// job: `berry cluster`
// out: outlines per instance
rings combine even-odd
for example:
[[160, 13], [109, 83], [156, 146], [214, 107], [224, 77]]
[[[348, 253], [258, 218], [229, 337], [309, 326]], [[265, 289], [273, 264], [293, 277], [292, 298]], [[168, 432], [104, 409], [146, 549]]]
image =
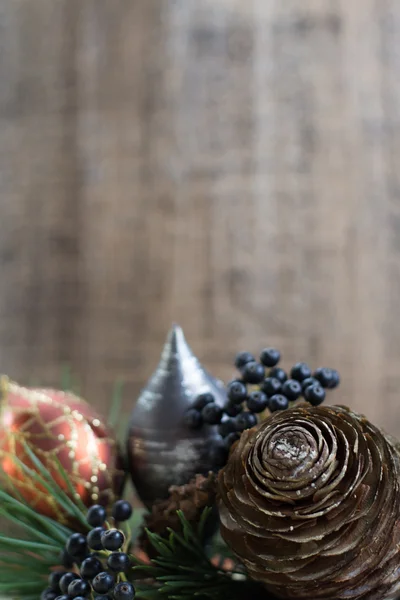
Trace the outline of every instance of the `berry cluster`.
[[278, 365], [281, 358], [280, 352], [273, 348], [266, 348], [261, 352], [259, 362], [250, 352], [240, 352], [235, 358], [235, 367], [240, 371], [240, 377], [227, 384], [227, 403], [224, 407], [218, 406], [212, 393], [203, 393], [196, 397], [191, 407], [185, 415], [185, 424], [192, 429], [198, 429], [205, 425], [218, 425], [220, 437], [210, 448], [217, 467], [225, 464], [230, 447], [240, 436], [241, 432], [254, 426], [258, 421], [258, 415], [267, 409], [271, 412], [288, 409], [291, 404], [302, 397], [315, 407], [325, 400], [326, 390], [339, 386], [340, 378], [336, 370], [328, 368], [319, 368], [313, 373], [308, 365], [302, 362], [296, 363], [291, 369], [289, 374]]
[[[62, 553], [61, 562], [67, 570], [58, 570], [51, 573], [48, 582], [48, 587], [41, 595], [41, 600], [86, 600], [90, 597], [96, 600], [133, 600], [135, 596], [135, 590], [133, 585], [127, 581], [124, 575], [131, 566], [131, 561], [128, 555], [124, 550], [126, 545], [124, 533], [116, 528], [111, 528], [106, 520], [107, 516], [105, 508], [99, 505], [93, 505], [87, 513], [87, 522], [92, 528], [86, 536], [80, 533], [74, 533], [70, 536]], [[113, 505], [112, 514], [115, 524], [128, 520], [132, 514], [132, 506], [126, 501], [120, 500]]]

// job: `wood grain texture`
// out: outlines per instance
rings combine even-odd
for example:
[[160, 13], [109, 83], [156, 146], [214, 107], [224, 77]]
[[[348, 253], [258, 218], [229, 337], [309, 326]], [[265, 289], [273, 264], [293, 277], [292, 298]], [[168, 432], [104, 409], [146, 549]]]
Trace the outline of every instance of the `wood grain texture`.
[[339, 368], [344, 384], [331, 400], [350, 405], [400, 435], [400, 322], [398, 315], [400, 284], [400, 53], [400, 4], [394, 0], [284, 0], [134, 0], [0, 0], [0, 370], [23, 382], [34, 378], [46, 384], [58, 384], [61, 365], [68, 362], [81, 377], [86, 397], [105, 409], [115, 377], [126, 379], [125, 409], [133, 403], [138, 390], [156, 365], [163, 340], [172, 320], [180, 322], [193, 349], [214, 374], [229, 379], [233, 354], [241, 348], [256, 351], [266, 343], [281, 347], [287, 367], [298, 358]]

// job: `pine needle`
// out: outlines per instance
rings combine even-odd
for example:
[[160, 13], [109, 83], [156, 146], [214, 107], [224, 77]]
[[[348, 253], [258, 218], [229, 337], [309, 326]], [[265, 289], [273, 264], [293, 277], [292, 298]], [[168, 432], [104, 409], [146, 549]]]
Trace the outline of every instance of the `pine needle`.
[[117, 428], [119, 420], [120, 420], [122, 403], [123, 399], [123, 392], [124, 382], [121, 380], [117, 380], [114, 385], [113, 388], [110, 411], [108, 418], [108, 423], [113, 429]]

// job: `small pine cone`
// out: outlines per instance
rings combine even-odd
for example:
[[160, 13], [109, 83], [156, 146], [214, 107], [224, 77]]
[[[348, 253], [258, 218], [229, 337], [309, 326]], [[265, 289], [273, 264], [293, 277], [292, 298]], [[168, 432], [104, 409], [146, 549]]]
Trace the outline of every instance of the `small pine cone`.
[[[217, 478], [214, 472], [209, 472], [208, 477], [198, 474], [188, 483], [181, 486], [171, 486], [169, 489], [170, 494], [167, 499], [158, 501], [153, 504], [151, 511], [145, 518], [145, 527], [151, 531], [164, 537], [168, 535], [167, 528], [170, 528], [176, 531], [180, 531], [181, 527], [179, 518], [177, 514], [178, 510], [182, 511], [185, 517], [191, 525], [197, 525], [204, 509], [208, 506], [213, 507], [216, 501]], [[143, 550], [151, 555], [151, 545], [148, 540], [145, 531], [140, 538], [140, 545]], [[205, 535], [213, 533], [211, 531], [206, 531]]]
[[391, 439], [361, 416], [339, 406], [325, 407], [298, 407], [274, 414], [255, 428], [244, 432], [232, 450], [226, 467], [219, 473], [218, 492], [222, 536], [246, 567], [251, 577], [264, 583], [269, 591], [282, 598], [324, 600], [387, 600], [395, 598], [400, 591], [400, 457], [398, 449]]

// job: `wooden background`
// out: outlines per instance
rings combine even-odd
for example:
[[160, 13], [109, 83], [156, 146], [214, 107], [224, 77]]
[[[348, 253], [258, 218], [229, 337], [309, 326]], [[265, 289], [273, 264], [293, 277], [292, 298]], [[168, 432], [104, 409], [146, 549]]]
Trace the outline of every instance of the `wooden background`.
[[116, 376], [126, 379], [125, 410], [129, 407], [157, 362], [163, 341], [172, 320], [180, 322], [194, 350], [215, 375], [230, 378], [232, 355], [239, 349], [257, 350], [267, 344], [281, 347], [287, 366], [299, 358], [339, 368], [344, 384], [331, 400], [351, 405], [394, 433], [400, 434], [399, 392], [400, 388], [400, 74], [400, 2], [391, 0], [0, 0], [0, 370], [23, 382], [59, 383], [61, 366], [69, 363], [82, 380], [85, 396], [105, 409]]

